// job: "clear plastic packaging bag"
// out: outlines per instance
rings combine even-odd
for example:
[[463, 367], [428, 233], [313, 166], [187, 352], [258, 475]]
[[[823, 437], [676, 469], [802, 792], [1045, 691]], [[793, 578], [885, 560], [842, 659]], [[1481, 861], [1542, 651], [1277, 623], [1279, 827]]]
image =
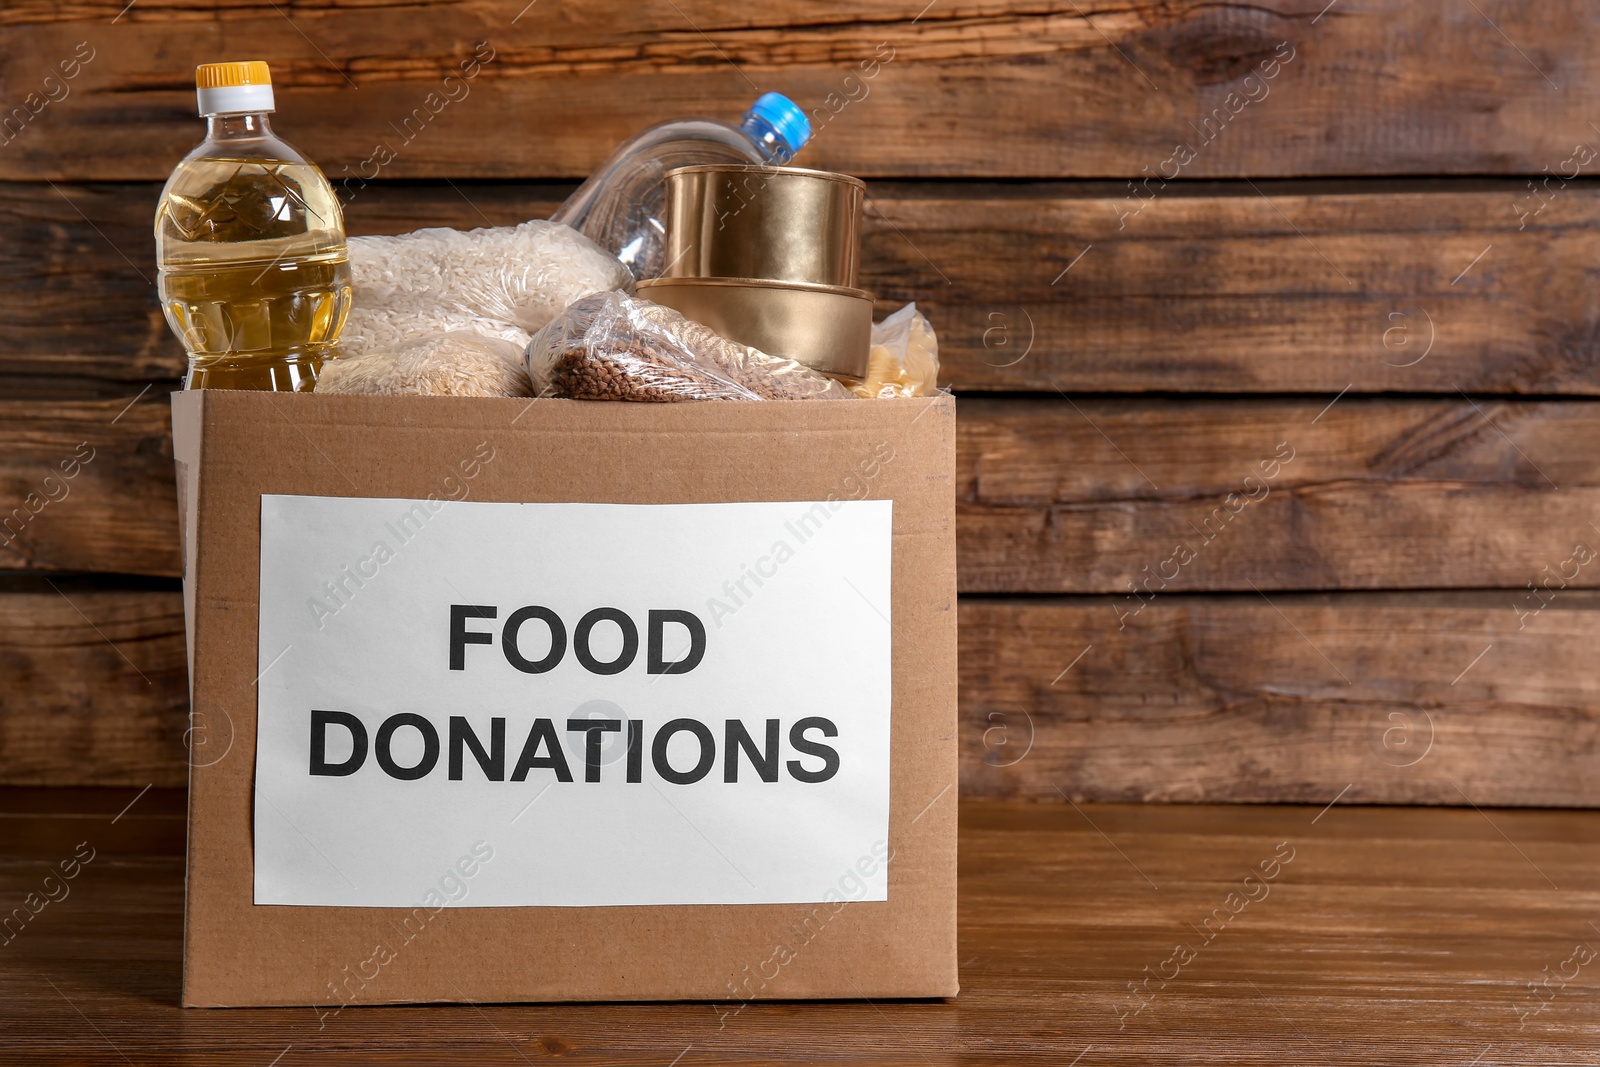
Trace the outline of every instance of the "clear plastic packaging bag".
[[839, 383], [792, 360], [770, 355], [727, 339], [674, 310], [619, 292], [604, 292], [580, 298], [534, 336], [526, 349], [528, 372], [535, 394], [576, 398], [645, 401], [808, 399], [848, 399], [852, 394]]
[[429, 228], [402, 235], [357, 237], [348, 241], [355, 293], [354, 305], [341, 339], [340, 357], [363, 356], [450, 331], [464, 331], [521, 345], [575, 299], [588, 293], [632, 286], [632, 274], [614, 257], [568, 226], [535, 219], [516, 226], [461, 230]]
[[315, 391], [326, 394], [408, 395], [493, 397], [530, 395], [530, 389], [522, 349], [513, 343], [464, 331], [427, 333], [393, 347], [376, 348], [361, 356], [328, 361], [324, 365]]
[[930, 322], [911, 302], [873, 326], [867, 376], [860, 382], [851, 385], [852, 393], [861, 398], [922, 397], [937, 395], [939, 367], [937, 339]]

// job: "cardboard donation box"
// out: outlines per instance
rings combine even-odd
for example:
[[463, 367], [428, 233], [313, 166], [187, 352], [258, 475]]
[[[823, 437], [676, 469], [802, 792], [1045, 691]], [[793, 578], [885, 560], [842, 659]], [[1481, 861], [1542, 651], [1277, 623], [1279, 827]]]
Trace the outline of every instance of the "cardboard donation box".
[[184, 998], [189, 1006], [310, 1005], [322, 1012], [393, 1002], [703, 999], [731, 1006], [759, 998], [943, 997], [956, 994], [956, 640], [953, 399], [665, 403], [300, 395], [216, 390], [174, 395], [195, 734], [190, 783]]

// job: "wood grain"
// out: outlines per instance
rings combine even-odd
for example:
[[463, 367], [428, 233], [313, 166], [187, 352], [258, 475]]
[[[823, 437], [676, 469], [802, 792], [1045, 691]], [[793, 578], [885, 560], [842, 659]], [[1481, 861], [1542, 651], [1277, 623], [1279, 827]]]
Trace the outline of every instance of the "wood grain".
[[[366, 174], [380, 141], [396, 158], [345, 188], [351, 233], [506, 223], [544, 215], [618, 141], [654, 120], [714, 109], [731, 118], [757, 89], [782, 89], [813, 110], [819, 133], [801, 162], [872, 177], [863, 262], [882, 311], [914, 298], [940, 329], [947, 381], [965, 393], [1028, 393], [1049, 399], [963, 400], [960, 451], [963, 618], [965, 788], [976, 795], [1169, 800], [1362, 798], [1428, 803], [1594, 804], [1595, 702], [1584, 642], [1600, 568], [1582, 564], [1546, 608], [1529, 586], [1571, 566], [1577, 543], [1600, 546], [1600, 424], [1587, 397], [1600, 395], [1600, 330], [1590, 285], [1600, 250], [1600, 188], [1544, 178], [1599, 141], [1593, 51], [1600, 13], [1580, 0], [1427, 8], [1394, 0], [1179, 4], [1149, 0], [1034, 6], [999, 1], [723, 6], [694, 2], [525, 6], [523, 0], [265, 4], [23, 0], [0, 11], [0, 56], [13, 109], [84, 42], [93, 53], [59, 98], [0, 132], [0, 296], [8, 310], [0, 370], [0, 572], [177, 574], [175, 499], [164, 402], [183, 364], [156, 302], [149, 220], [161, 178], [200, 135], [189, 80], [192, 64], [249, 47], [275, 67], [282, 131], [337, 178]], [[181, 784], [185, 709], [180, 618], [170, 589], [96, 588], [92, 582], [0, 593], [0, 781]], [[431, 115], [415, 111], [485, 41], [468, 95]], [[1263, 98], [1226, 110], [1283, 40], [1293, 45]], [[1180, 141], [1196, 148], [1174, 182], [1156, 178]], [[1248, 484], [1283, 444], [1296, 456], [1274, 477]], [[1457, 593], [1311, 596], [1303, 591], [1421, 589]], [[1402, 763], [1424, 724], [1435, 742], [1420, 763]], [[1262, 394], [1262, 399], [1172, 400], [1172, 394]], [[1024, 723], [1035, 746], [1009, 762]]]
[[[355, 171], [385, 142], [397, 156], [383, 171], [391, 177], [576, 177], [588, 172], [613, 145], [653, 121], [711, 110], [731, 120], [760, 89], [783, 89], [813, 113], [817, 135], [804, 163], [871, 176], [1130, 177], [1157, 171], [1181, 141], [1194, 149], [1183, 177], [1539, 172], [1566, 157], [1596, 111], [1592, 49], [1600, 17], [1584, 0], [1437, 9], [1391, 0], [1326, 7], [1325, 0], [1201, 4], [1100, 0], [1064, 5], [886, 0], [865, 7], [835, 0], [801, 6], [758, 0], [734, 10], [705, 1], [526, 6], [521, 0], [472, 0], [443, 4], [217, 4], [194, 0], [124, 6], [124, 0], [90, 0], [69, 6], [31, 0], [8, 5], [0, 33], [11, 96], [24, 98], [84, 43], [94, 55], [0, 154], [0, 179], [160, 179], [197, 140], [192, 65], [247, 49], [273, 65], [282, 132], [332, 172]], [[488, 59], [470, 82], [445, 83], [480, 46]], [[1289, 57], [1267, 81], [1252, 79], [1275, 55]], [[859, 65], [887, 59], [868, 80]], [[424, 121], [403, 124], [422, 106]]]
[[0, 593], [0, 717], [0, 785], [186, 785], [186, 750], [191, 740], [203, 747], [207, 738], [187, 736], [189, 713], [181, 593], [95, 588], [87, 583], [62, 580], [44, 591]]
[[958, 445], [958, 528], [963, 592], [1181, 592], [1261, 589], [1522, 588], [1532, 582], [1592, 587], [1600, 582], [1600, 567], [1571, 562], [1578, 543], [1600, 552], [1600, 466], [1600, 421], [1591, 402], [1482, 402], [1463, 396], [1437, 400], [1146, 400], [962, 401]]
[[[965, 795], [1049, 801], [1325, 802], [1336, 793], [1361, 803], [1600, 806], [1592, 769], [1600, 747], [1600, 683], [1591, 670], [1593, 634], [1600, 628], [1600, 594], [1565, 591], [1534, 615], [1510, 592], [1478, 593], [1159, 597], [1133, 617], [1116, 598], [964, 599], [961, 608], [962, 789]], [[97, 591], [64, 584], [63, 592], [0, 594], [0, 661], [15, 684], [0, 694], [0, 785], [183, 785], [188, 722], [180, 594], [166, 591]], [[232, 733], [225, 709], [202, 709], [196, 758], [222, 752]]]
[[[1600, 325], [1592, 306], [1591, 266], [1600, 259], [1600, 190], [1578, 184], [1554, 193], [1539, 215], [1519, 221], [1538, 201], [1522, 182], [1405, 182], [1360, 183], [1197, 183], [1158, 189], [1146, 206], [1125, 188], [1108, 185], [873, 183], [863, 246], [864, 285], [878, 295], [880, 314], [914, 299], [939, 330], [945, 381], [963, 392], [1311, 392], [1515, 393], [1592, 395], [1600, 393]], [[106, 394], [181, 375], [182, 354], [159, 312], [149, 220], [159, 187], [149, 183], [28, 185], [0, 183], [0, 225], [15, 237], [0, 252], [0, 295], [11, 307], [11, 327], [0, 340], [0, 375], [43, 395]], [[467, 228], [546, 216], [567, 187], [458, 182], [351, 187], [347, 215], [351, 233], [391, 233], [431, 224]]]
[[[960, 852], [962, 995], [949, 1001], [354, 1008], [324, 1019], [310, 1009], [186, 1011], [177, 1007], [182, 921], [181, 833], [170, 835], [165, 849], [130, 855], [122, 842], [165, 814], [153, 793], [112, 826], [109, 815], [132, 798], [132, 790], [82, 801], [60, 824], [55, 853], [39, 843], [0, 862], [0, 895], [12, 902], [35, 890], [53, 863], [87, 838], [98, 850], [62, 901], [48, 905], [0, 954], [0, 1055], [32, 1064], [141, 1064], [183, 1059], [241, 1067], [319, 1059], [356, 1064], [440, 1063], [525, 1064], [559, 1058], [590, 1065], [694, 1064], [1065, 1065], [1324, 1063], [1353, 1067], [1454, 1064], [1547, 1065], [1589, 1063], [1600, 994], [1585, 965], [1577, 977], [1530, 991], [1571, 958], [1575, 945], [1596, 946], [1591, 888], [1600, 876], [1595, 813], [1368, 809], [1346, 806], [1228, 807], [962, 803]], [[1214, 915], [1265, 861], [1275, 877], [1249, 885], [1257, 899], [1223, 922]], [[1182, 943], [1193, 955], [1174, 972], [1174, 946]]]
[[1464, 183], [1250, 183], [1159, 189], [1145, 202], [1127, 192], [1045, 186], [944, 192], [934, 187], [874, 202], [883, 216], [867, 234], [864, 259], [881, 302], [918, 301], [939, 329], [946, 379], [962, 390], [1231, 393], [1341, 392], [1594, 394], [1600, 387], [1600, 322], [1592, 307], [1590, 275], [1600, 251], [1600, 201], [1589, 188], [1570, 187], [1523, 225], [1525, 183], [1479, 187]]
[[[1205, 403], [1148, 399], [962, 400], [958, 433], [958, 526], [961, 589], [969, 593], [1131, 593], [1130, 582], [1155, 591], [1525, 587], [1529, 582], [1600, 586], [1600, 567], [1572, 561], [1578, 543], [1600, 550], [1600, 424], [1591, 402], [1481, 402], [1459, 395], [1453, 399], [1234, 400]], [[12, 508], [1, 514], [0, 568], [178, 576], [174, 483], [166, 404], [150, 396], [130, 406], [126, 399], [42, 404], [0, 400], [0, 487]], [[58, 503], [46, 499], [61, 464], [85, 445], [95, 451]]]
[[1120, 599], [965, 600], [961, 616], [963, 794], [1041, 800], [1218, 801], [1326, 803], [1337, 794], [1357, 803], [1488, 804], [1600, 807], [1593, 768], [1600, 753], [1600, 681], [1589, 666], [1600, 617], [1600, 597], [1590, 592], [1563, 592], [1535, 615], [1511, 592], [1446, 594], [1398, 593], [1154, 598], [1135, 614]]
[[169, 410], [163, 393], [152, 389], [144, 395], [101, 401], [43, 403], [0, 399], [0, 570], [75, 571], [180, 576], [176, 497]]

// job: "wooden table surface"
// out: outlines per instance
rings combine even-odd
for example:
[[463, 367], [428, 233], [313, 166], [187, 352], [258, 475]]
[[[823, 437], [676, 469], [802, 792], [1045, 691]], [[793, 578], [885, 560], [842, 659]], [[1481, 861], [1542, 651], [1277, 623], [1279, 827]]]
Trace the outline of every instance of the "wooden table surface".
[[0, 951], [0, 1062], [36, 1064], [543, 1064], [1063, 1064], [1461, 1064], [1600, 1064], [1600, 812], [1292, 806], [1175, 806], [964, 803], [961, 828], [961, 996], [946, 1002], [683, 1004], [359, 1008], [323, 1020], [312, 1010], [181, 1010], [182, 793], [135, 790], [0, 790], [0, 906], [21, 906], [54, 866], [88, 841], [95, 858]]

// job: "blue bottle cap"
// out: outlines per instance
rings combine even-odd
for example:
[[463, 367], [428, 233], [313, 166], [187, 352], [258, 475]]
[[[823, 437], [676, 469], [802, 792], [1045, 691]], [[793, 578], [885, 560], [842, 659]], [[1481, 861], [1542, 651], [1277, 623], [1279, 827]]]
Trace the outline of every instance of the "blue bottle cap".
[[767, 92], [757, 99], [747, 112], [747, 116], [754, 116], [763, 120], [790, 146], [791, 154], [799, 151], [811, 138], [812, 132], [810, 122], [803, 109], [781, 93]]

